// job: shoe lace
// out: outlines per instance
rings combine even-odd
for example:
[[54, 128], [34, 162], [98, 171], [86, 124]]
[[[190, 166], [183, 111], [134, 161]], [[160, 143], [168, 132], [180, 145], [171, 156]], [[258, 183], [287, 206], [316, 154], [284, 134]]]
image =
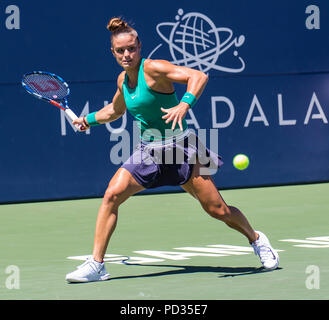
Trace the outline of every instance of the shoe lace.
[[95, 263], [94, 263], [92, 258], [87, 258], [85, 262], [76, 268], [80, 269], [87, 265], [90, 265], [91, 268], [95, 270], [93, 271], [99, 272], [100, 270], [101, 269], [97, 267]]
[[78, 266], [77, 269], [79, 269], [83, 268], [83, 267], [91, 262], [90, 259], [91, 258], [87, 258], [85, 262]]
[[259, 246], [255, 245], [253, 246], [254, 252], [257, 256], [258, 254], [261, 259], [261, 261], [265, 261], [269, 258], [275, 257], [274, 256], [271, 249], [267, 246], [265, 245], [261, 245]]

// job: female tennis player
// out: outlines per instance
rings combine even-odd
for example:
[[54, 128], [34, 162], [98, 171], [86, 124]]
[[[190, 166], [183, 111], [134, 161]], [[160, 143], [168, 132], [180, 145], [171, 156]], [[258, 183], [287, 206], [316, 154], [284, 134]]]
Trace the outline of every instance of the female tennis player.
[[[268, 239], [264, 234], [253, 229], [244, 215], [237, 208], [226, 204], [217, 189], [210, 175], [199, 169], [212, 166], [219, 168], [222, 164], [221, 157], [202, 146], [196, 135], [187, 128], [185, 116], [188, 111], [196, 102], [202, 93], [208, 80], [207, 75], [199, 71], [190, 68], [174, 65], [164, 60], [142, 59], [141, 54], [141, 43], [136, 31], [120, 18], [112, 18], [109, 22], [107, 27], [111, 33], [111, 51], [117, 62], [123, 69], [117, 80], [117, 90], [111, 103], [98, 111], [77, 119], [72, 123], [83, 125], [86, 129], [92, 126], [102, 124], [116, 120], [128, 110], [140, 124], [141, 136], [141, 142], [132, 155], [117, 171], [110, 181], [99, 210], [97, 217], [92, 258], [88, 259], [74, 271], [66, 275], [67, 282], [83, 282], [107, 280], [111, 277], [106, 271], [103, 259], [111, 236], [116, 226], [119, 206], [131, 196], [147, 188], [154, 188], [165, 185], [179, 185], [199, 201], [202, 207], [210, 216], [222, 221], [245, 236], [254, 249], [255, 254], [259, 256], [264, 268], [272, 270], [278, 267], [279, 259], [277, 252], [272, 248]], [[181, 153], [184, 161], [168, 164], [157, 161], [160, 155], [166, 158], [167, 152]], [[174, 83], [186, 84], [186, 93], [179, 102], [175, 92]], [[207, 167], [201, 158], [206, 155], [209, 162]]]

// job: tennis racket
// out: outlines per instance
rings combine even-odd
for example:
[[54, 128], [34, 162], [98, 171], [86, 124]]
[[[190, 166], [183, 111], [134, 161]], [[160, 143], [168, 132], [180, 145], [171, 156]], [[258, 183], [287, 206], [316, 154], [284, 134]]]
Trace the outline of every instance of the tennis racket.
[[[71, 121], [72, 121], [78, 118], [74, 112], [69, 108], [67, 98], [70, 93], [69, 85], [60, 77], [54, 74], [47, 72], [39, 71], [35, 71], [24, 74], [22, 80], [22, 84], [26, 91], [31, 94], [37, 98], [44, 100], [61, 109], [65, 112]], [[85, 128], [81, 125], [74, 125], [79, 131], [83, 131]]]

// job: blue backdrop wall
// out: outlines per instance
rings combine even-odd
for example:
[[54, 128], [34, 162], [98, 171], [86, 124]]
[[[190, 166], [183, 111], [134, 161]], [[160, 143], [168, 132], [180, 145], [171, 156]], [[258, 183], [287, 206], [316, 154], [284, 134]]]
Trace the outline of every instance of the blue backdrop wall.
[[[0, 1], [0, 128], [1, 138], [0, 161], [0, 202], [6, 202], [102, 196], [110, 178], [120, 165], [120, 147], [127, 142], [124, 133], [133, 133], [132, 118], [129, 114], [110, 124], [92, 128], [85, 133], [75, 132], [63, 114], [57, 109], [26, 94], [20, 84], [22, 74], [35, 70], [45, 70], [62, 76], [71, 86], [70, 106], [79, 115], [100, 109], [106, 102], [111, 100], [116, 89], [116, 78], [121, 70], [110, 53], [109, 33], [105, 27], [111, 16], [122, 16], [139, 31], [144, 58], [166, 59], [176, 64], [192, 67], [209, 74], [209, 82], [198, 103], [187, 116], [189, 127], [195, 130], [206, 129], [209, 137], [210, 129], [216, 130], [218, 141], [217, 146], [225, 164], [213, 178], [218, 188], [227, 188], [329, 181], [329, 2], [325, 0], [311, 1], [301, 0], [251, 1], [237, 0], [221, 2], [206, 0], [172, 1], [158, 2], [143, 0], [122, 3], [102, 0], [58, 1], [52, 2], [37, 0], [25, 1]], [[246, 153], [251, 161], [248, 170], [239, 171], [232, 166], [232, 159], [236, 153]], [[179, 191], [179, 187], [165, 187], [147, 192]], [[184, 93], [185, 88], [179, 84], [177, 91], [179, 96]]]

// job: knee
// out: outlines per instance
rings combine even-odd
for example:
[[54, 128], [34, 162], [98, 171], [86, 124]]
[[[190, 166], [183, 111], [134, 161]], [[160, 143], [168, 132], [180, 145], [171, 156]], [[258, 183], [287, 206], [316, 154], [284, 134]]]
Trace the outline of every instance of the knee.
[[212, 217], [225, 222], [225, 221], [229, 220], [231, 213], [230, 207], [227, 206], [223, 204], [211, 204], [204, 207], [205, 211]]
[[108, 188], [105, 192], [103, 199], [103, 202], [107, 204], [119, 204], [120, 202], [120, 193], [117, 189], [112, 187], [108, 187]]

